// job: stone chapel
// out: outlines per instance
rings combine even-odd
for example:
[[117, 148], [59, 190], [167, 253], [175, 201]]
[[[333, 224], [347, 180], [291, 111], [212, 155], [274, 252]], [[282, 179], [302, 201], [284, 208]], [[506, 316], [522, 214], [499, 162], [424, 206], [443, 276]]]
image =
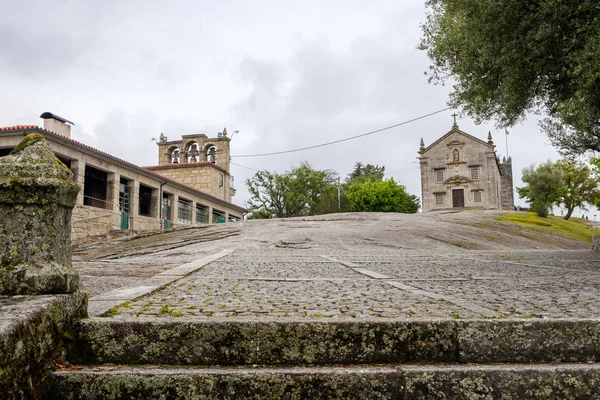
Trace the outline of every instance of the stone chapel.
[[422, 212], [428, 212], [437, 210], [456, 209], [493, 209], [498, 210], [514, 208], [512, 169], [512, 161], [510, 157], [501, 162], [496, 154], [491, 132], [488, 135], [487, 142], [461, 131], [455, 121], [451, 130], [426, 148], [422, 137], [420, 142], [419, 157], [421, 176], [422, 198]]

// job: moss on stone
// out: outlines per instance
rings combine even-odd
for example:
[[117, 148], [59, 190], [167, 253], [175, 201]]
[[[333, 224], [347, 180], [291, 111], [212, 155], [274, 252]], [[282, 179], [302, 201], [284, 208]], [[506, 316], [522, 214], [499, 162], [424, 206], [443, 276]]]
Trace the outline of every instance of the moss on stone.
[[54, 155], [47, 141], [40, 134], [33, 134], [25, 137], [10, 155], [0, 159], [0, 231], [11, 234], [0, 234], [0, 255], [3, 267], [0, 271], [0, 295], [71, 293], [77, 289], [79, 279], [77, 274], [71, 267], [70, 223], [71, 213], [80, 187], [72, 179], [72, 173]]
[[14, 315], [13, 321], [4, 325], [0, 338], [0, 353], [2, 357], [0, 361], [0, 399], [24, 399], [35, 398], [36, 389], [43, 377], [50, 372], [54, 359], [61, 355], [65, 338], [65, 331], [69, 329], [74, 319], [85, 317], [87, 313], [85, 307], [83, 294], [78, 293], [71, 295], [67, 295], [36, 297], [3, 298], [3, 306], [8, 304]]
[[25, 138], [11, 151], [10, 155], [16, 154], [22, 151], [27, 147], [37, 142], [38, 142], [42, 141], [47, 142], [45, 138], [41, 135], [36, 133], [32, 133], [25, 136]]

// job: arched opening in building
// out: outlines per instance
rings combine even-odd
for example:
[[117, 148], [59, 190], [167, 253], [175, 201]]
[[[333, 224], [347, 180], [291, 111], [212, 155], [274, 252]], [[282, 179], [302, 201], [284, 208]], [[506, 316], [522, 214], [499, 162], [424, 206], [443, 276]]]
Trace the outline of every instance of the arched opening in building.
[[217, 163], [217, 150], [216, 146], [212, 145], [210, 145], [207, 147], [206, 154], [206, 160], [213, 163]]

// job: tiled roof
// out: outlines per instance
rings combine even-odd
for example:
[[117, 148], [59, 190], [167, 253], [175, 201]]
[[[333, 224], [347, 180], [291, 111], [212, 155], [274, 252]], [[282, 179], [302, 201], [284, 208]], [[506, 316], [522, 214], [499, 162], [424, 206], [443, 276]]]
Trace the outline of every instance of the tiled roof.
[[152, 166], [147, 166], [141, 167], [150, 171], [181, 168], [203, 167], [211, 166], [224, 172], [228, 172], [225, 169], [212, 162], [208, 161], [201, 161], [197, 162], [178, 163], [172, 164], [164, 164]]
[[40, 129], [40, 128], [34, 125], [14, 125], [16, 126], [4, 127], [0, 127], [0, 131], [11, 131], [27, 129]]
[[145, 171], [147, 173], [176, 184], [194, 192], [200, 193], [203, 195], [220, 203], [225, 203], [243, 212], [249, 212], [245, 208], [198, 190], [182, 183], [153, 172], [145, 167], [141, 167], [137, 165], [114, 156], [110, 154], [60, 134], [40, 127], [35, 125], [14, 125], [16, 126], [0, 127], [0, 132], [15, 131], [13, 132], [36, 130], [57, 137], [62, 140], [73, 143], [79, 146], [100, 154], [136, 169]]
[[8, 131], [31, 130], [37, 130], [57, 136], [64, 140], [72, 142], [80, 146], [101, 154], [116, 160], [120, 162], [137, 168], [142, 168], [135, 164], [119, 158], [103, 151], [90, 146], [83, 143], [75, 140], [68, 137], [46, 129], [40, 127], [35, 125], [16, 125], [18, 126], [6, 127], [0, 127], [0, 131]]

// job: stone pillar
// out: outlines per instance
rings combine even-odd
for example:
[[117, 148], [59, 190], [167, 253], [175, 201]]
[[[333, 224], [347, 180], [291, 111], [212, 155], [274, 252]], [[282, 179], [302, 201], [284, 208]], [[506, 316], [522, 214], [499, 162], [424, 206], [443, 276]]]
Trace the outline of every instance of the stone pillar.
[[7, 156], [0, 159], [0, 240], [0, 295], [23, 295], [73, 293], [78, 289], [79, 277], [71, 264], [71, 215], [79, 190], [78, 184], [72, 180], [74, 175], [66, 166], [55, 157], [47, 141], [40, 134], [30, 134]]
[[600, 252], [600, 235], [593, 235], [592, 240], [592, 251]]
[[150, 216], [159, 220], [162, 221], [162, 216], [160, 213], [161, 202], [162, 200], [160, 197], [160, 190], [153, 187], [151, 197], [150, 212]]
[[[107, 172], [107, 180], [106, 199], [105, 208], [110, 210], [119, 211], [120, 178], [118, 174], [114, 173]], [[114, 230], [114, 227], [110, 228]]]
[[179, 207], [178, 205], [179, 197], [177, 194], [173, 194], [171, 198], [172, 198], [172, 204], [173, 204], [171, 212], [171, 218], [172, 226], [174, 226], [179, 223]]
[[136, 180], [128, 180], [128, 184], [130, 197], [129, 214], [129, 230], [133, 231], [137, 229], [136, 222], [136, 218], [139, 214], [139, 182]]
[[78, 160], [72, 160], [71, 163], [71, 169], [73, 173], [73, 178], [76, 183], [80, 186], [80, 190], [78, 194], [76, 204], [83, 205], [84, 197], [84, 190], [83, 190], [85, 183], [85, 162]]
[[191, 207], [191, 225], [197, 225], [196, 218], [197, 211], [196, 206], [197, 208], [197, 202], [192, 200]]
[[207, 224], [213, 224], [213, 208], [212, 206], [208, 206], [207, 211], [208, 215], [208, 219]]

